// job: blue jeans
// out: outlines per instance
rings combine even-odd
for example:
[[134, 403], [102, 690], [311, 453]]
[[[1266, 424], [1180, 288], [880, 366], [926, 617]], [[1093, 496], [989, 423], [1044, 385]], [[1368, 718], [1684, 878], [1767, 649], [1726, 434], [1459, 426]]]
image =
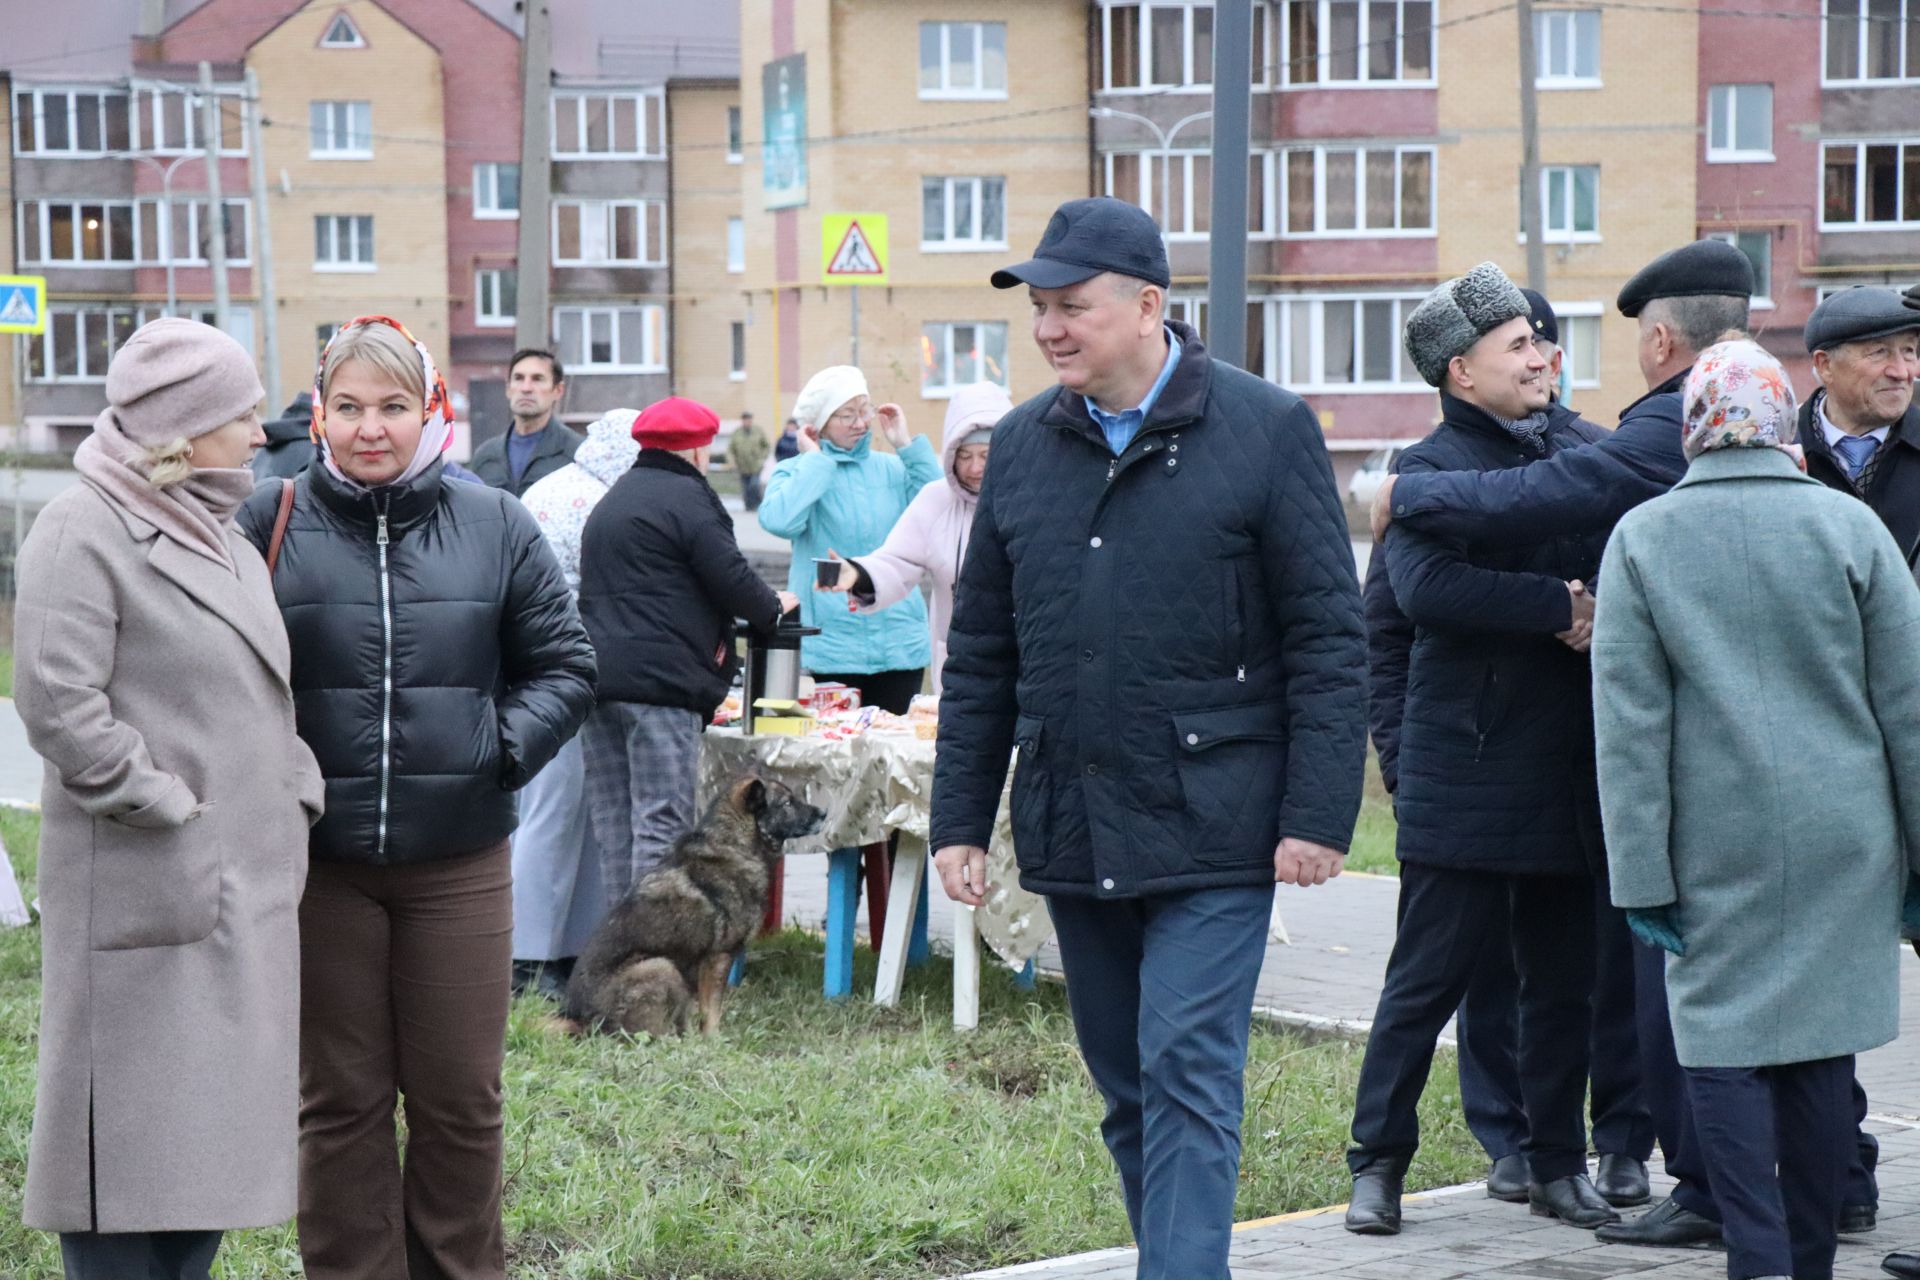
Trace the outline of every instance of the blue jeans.
[[1240, 1157], [1245, 1063], [1253, 1001], [1265, 949], [1273, 896], [1271, 885], [1255, 885], [1119, 900], [1059, 896], [1049, 897], [1077, 1038], [1093, 1078], [1108, 1106], [1101, 1132], [1120, 1173], [1127, 1212], [1139, 1250], [1138, 1280], [1225, 1280]]

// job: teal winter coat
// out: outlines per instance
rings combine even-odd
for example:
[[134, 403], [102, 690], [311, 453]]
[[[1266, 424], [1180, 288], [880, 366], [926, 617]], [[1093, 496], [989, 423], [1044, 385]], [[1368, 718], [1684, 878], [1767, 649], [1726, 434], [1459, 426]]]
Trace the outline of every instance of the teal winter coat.
[[813, 560], [834, 551], [844, 559], [867, 554], [879, 547], [920, 488], [941, 478], [939, 459], [927, 438], [917, 436], [895, 455], [872, 451], [870, 434], [849, 451], [822, 440], [819, 449], [780, 462], [770, 477], [758, 515], [763, 529], [792, 542], [788, 587], [800, 600], [802, 621], [822, 633], [803, 640], [802, 663], [814, 672], [867, 674], [924, 667], [932, 660], [925, 602], [918, 588], [896, 605], [871, 613], [849, 613], [844, 595], [815, 593]]

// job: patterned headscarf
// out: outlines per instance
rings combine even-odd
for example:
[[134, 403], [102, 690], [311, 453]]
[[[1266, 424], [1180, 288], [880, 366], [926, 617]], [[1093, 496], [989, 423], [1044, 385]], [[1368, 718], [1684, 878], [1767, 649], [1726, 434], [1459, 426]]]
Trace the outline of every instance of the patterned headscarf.
[[1689, 461], [1710, 450], [1733, 448], [1779, 448], [1796, 457], [1797, 403], [1789, 380], [1779, 361], [1749, 338], [1714, 344], [1699, 355], [1684, 385], [1684, 450]]
[[322, 387], [327, 354], [335, 342], [355, 328], [377, 324], [387, 325], [398, 331], [420, 357], [425, 391], [423, 410], [423, 430], [414, 455], [400, 475], [388, 483], [402, 486], [422, 474], [451, 443], [454, 421], [450, 395], [428, 349], [398, 320], [382, 315], [367, 315], [354, 318], [338, 329], [321, 353], [316, 373], [310, 434], [328, 470], [338, 479], [350, 485], [360, 484], [341, 471], [331, 455], [323, 428], [324, 401]]

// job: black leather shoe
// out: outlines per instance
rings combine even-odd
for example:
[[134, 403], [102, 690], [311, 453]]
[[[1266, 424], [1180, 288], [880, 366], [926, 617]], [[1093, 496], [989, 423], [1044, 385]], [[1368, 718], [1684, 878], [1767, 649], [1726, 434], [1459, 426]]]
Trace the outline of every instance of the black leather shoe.
[[1556, 1218], [1572, 1226], [1591, 1229], [1619, 1220], [1619, 1215], [1600, 1195], [1587, 1175], [1582, 1173], [1540, 1184], [1530, 1183], [1528, 1193], [1530, 1212], [1535, 1215]]
[[1520, 1155], [1508, 1155], [1492, 1161], [1487, 1181], [1487, 1195], [1493, 1199], [1510, 1203], [1527, 1203], [1529, 1175], [1525, 1157]]
[[1688, 1210], [1669, 1197], [1648, 1212], [1630, 1220], [1600, 1226], [1594, 1234], [1601, 1243], [1660, 1247], [1683, 1247], [1715, 1244], [1721, 1240], [1721, 1226], [1712, 1220]]
[[1344, 1225], [1349, 1232], [1366, 1235], [1397, 1235], [1401, 1228], [1401, 1203], [1403, 1175], [1397, 1172], [1369, 1171], [1355, 1176]]
[[1861, 1234], [1871, 1232], [1877, 1227], [1877, 1206], [1869, 1204], [1865, 1205], [1843, 1204], [1840, 1211], [1837, 1229], [1840, 1234]]
[[1599, 1157], [1597, 1174], [1594, 1180], [1595, 1188], [1608, 1203], [1618, 1208], [1639, 1206], [1647, 1203], [1651, 1199], [1647, 1167], [1644, 1161], [1624, 1154], [1603, 1154]]
[[1882, 1269], [1891, 1275], [1909, 1280], [1920, 1280], [1920, 1254], [1905, 1252], [1894, 1252], [1883, 1258]]

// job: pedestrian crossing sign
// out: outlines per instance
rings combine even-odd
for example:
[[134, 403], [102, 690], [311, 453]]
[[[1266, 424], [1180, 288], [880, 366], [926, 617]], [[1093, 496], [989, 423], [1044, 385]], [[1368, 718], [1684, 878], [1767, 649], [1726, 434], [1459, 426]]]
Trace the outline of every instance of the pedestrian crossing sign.
[[890, 284], [888, 265], [888, 215], [873, 213], [824, 214], [822, 221], [822, 285]]
[[42, 334], [46, 329], [46, 282], [44, 277], [0, 275], [0, 333]]

